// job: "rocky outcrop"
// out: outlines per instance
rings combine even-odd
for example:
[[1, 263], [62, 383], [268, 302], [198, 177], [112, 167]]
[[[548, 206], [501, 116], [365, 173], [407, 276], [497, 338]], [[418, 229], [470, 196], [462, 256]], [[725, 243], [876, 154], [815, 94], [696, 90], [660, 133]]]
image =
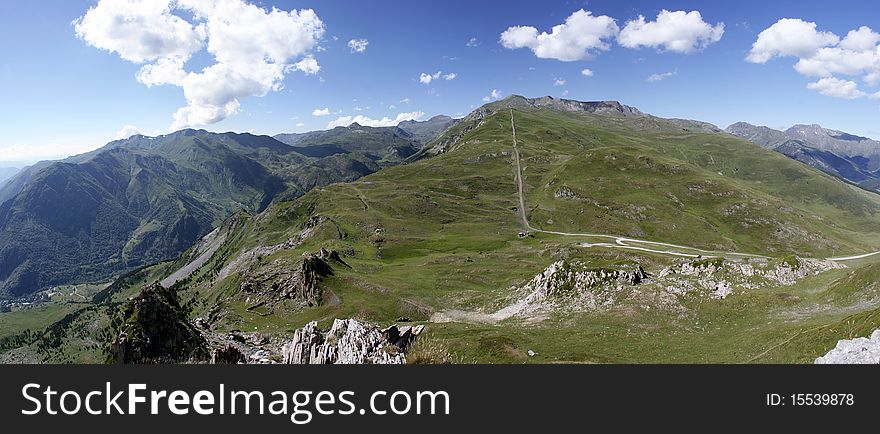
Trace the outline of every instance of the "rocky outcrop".
[[[304, 241], [312, 237], [315, 233], [324, 223], [329, 222], [335, 224], [332, 220], [322, 215], [313, 215], [300, 225], [300, 231], [282, 243], [273, 245], [256, 247], [241, 254], [224, 266], [218, 274], [217, 280], [221, 280], [236, 272], [240, 273], [252, 268], [262, 258], [273, 254], [282, 250], [289, 250], [294, 249], [302, 245]], [[340, 239], [342, 235], [337, 225], [337, 231], [340, 232]]]
[[248, 362], [246, 356], [234, 345], [229, 344], [221, 348], [215, 348], [212, 352], [210, 363], [213, 364], [239, 364]]
[[528, 285], [548, 297], [557, 296], [563, 296], [580, 293], [604, 285], [637, 285], [647, 278], [647, 274], [641, 266], [635, 266], [632, 270], [610, 269], [589, 269], [578, 263], [571, 264], [565, 261], [557, 261], [549, 266], [544, 272], [536, 276]]
[[791, 257], [775, 263], [762, 259], [754, 259], [747, 262], [730, 262], [719, 258], [699, 260], [664, 268], [657, 274], [658, 282], [674, 290], [673, 292], [684, 294], [696, 289], [709, 290], [712, 298], [723, 299], [734, 293], [734, 288], [753, 289], [761, 286], [774, 285], [789, 286], [804, 278], [834, 269], [845, 268], [844, 265], [832, 261], [795, 257]]
[[392, 326], [384, 329], [364, 324], [353, 319], [336, 319], [328, 332], [317, 329], [317, 322], [310, 322], [302, 328], [295, 331], [293, 339], [282, 347], [283, 362], [288, 364], [406, 364], [405, 352], [418, 335], [422, 332], [423, 326], [403, 327]]
[[348, 267], [336, 251], [322, 248], [319, 252], [305, 255], [296, 263], [291, 271], [283, 270], [288, 267], [281, 263], [277, 263], [262, 270], [253, 272], [247, 275], [241, 286], [241, 291], [248, 294], [253, 294], [249, 302], [251, 306], [271, 304], [284, 299], [299, 300], [310, 306], [319, 306], [322, 300], [321, 280], [334, 274], [331, 263], [336, 263]]
[[175, 363], [207, 360], [208, 354], [206, 341], [199, 331], [188, 321], [174, 291], [155, 284], [142, 289], [140, 293], [125, 306], [122, 325], [111, 343], [108, 360], [109, 363]]
[[880, 329], [874, 331], [869, 338], [862, 337], [849, 340], [840, 340], [834, 349], [830, 350], [826, 355], [820, 357], [815, 360], [815, 364], [880, 364]]

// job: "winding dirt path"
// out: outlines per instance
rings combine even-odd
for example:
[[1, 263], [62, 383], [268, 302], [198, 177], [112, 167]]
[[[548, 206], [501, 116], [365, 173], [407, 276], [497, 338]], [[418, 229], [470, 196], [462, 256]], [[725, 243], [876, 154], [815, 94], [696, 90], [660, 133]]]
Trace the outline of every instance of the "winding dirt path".
[[[607, 234], [571, 233], [545, 230], [533, 227], [528, 220], [525, 203], [521, 161], [516, 132], [514, 110], [510, 109], [513, 144], [513, 156], [515, 164], [519, 206], [518, 209], [522, 226], [526, 231], [564, 236], [577, 237], [603, 238], [614, 241], [594, 243], [584, 242], [579, 245], [583, 247], [592, 248], [592, 247], [626, 249], [675, 256], [695, 258], [704, 257], [721, 257], [768, 258], [767, 256], [749, 253], [706, 250], [693, 247], [653, 241], [643, 240]], [[830, 261], [840, 262], [861, 259], [880, 254], [880, 251], [853, 256], [826, 258]]]

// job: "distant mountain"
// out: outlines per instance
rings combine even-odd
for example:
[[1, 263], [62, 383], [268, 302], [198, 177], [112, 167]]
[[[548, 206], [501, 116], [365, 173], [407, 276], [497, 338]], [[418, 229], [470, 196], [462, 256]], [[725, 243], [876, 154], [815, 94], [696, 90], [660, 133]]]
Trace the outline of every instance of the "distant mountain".
[[[307, 148], [313, 148], [309, 152], [333, 154], [358, 150], [368, 152], [374, 155], [382, 154], [389, 151], [380, 149], [375, 144], [382, 146], [388, 143], [400, 151], [403, 147], [415, 145], [417, 150], [439, 136], [458, 121], [444, 114], [433, 117], [426, 121], [404, 121], [395, 127], [374, 127], [364, 126], [354, 123], [346, 127], [337, 127], [331, 130], [300, 133], [287, 133], [275, 135], [274, 138], [291, 146]], [[398, 155], [400, 152], [394, 151]]]
[[317, 152], [313, 147], [294, 147], [267, 136], [229, 133], [218, 134], [200, 130], [185, 130], [159, 137], [134, 136], [128, 139], [112, 142], [98, 150], [61, 161], [37, 163], [12, 178], [0, 191], [0, 296], [18, 296], [63, 283], [104, 280], [129, 269], [177, 255], [231, 214], [240, 209], [258, 213], [274, 201], [294, 198], [317, 186], [352, 180], [398, 162], [419, 148], [417, 142], [386, 134], [358, 133], [354, 127], [348, 139], [339, 143], [339, 152]]
[[300, 134], [276, 134], [275, 139], [295, 148], [297, 152], [307, 156], [320, 158], [344, 154], [359, 153], [380, 165], [395, 164], [400, 162], [416, 152], [422, 147], [422, 143], [417, 140], [407, 131], [397, 127], [368, 127], [354, 123], [346, 127], [337, 127], [330, 130], [312, 132]]
[[20, 168], [12, 167], [0, 167], [0, 186], [2, 186], [7, 180], [11, 178], [21, 170]]
[[817, 125], [796, 125], [784, 131], [777, 130], [763, 126], [756, 126], [743, 122], [739, 122], [727, 127], [726, 132], [744, 138], [765, 148], [775, 150], [797, 160], [867, 189], [876, 191], [880, 178], [880, 142], [871, 139], [821, 127]]
[[443, 115], [439, 115], [433, 117], [426, 121], [403, 121], [397, 127], [412, 135], [414, 139], [425, 145], [432, 141], [458, 122], [457, 120], [451, 117]]

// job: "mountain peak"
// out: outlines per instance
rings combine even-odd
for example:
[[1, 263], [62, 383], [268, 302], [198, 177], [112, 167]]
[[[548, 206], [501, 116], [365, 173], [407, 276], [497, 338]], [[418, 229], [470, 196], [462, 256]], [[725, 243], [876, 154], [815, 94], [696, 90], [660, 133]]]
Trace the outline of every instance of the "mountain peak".
[[548, 108], [562, 111], [577, 112], [585, 112], [597, 114], [615, 114], [627, 116], [640, 116], [645, 115], [641, 111], [634, 107], [628, 106], [623, 104], [618, 101], [582, 101], [556, 98], [551, 96], [546, 96], [535, 98], [528, 98], [518, 95], [513, 95], [496, 102], [487, 104], [487, 106], [500, 104], [508, 108], [519, 107]]

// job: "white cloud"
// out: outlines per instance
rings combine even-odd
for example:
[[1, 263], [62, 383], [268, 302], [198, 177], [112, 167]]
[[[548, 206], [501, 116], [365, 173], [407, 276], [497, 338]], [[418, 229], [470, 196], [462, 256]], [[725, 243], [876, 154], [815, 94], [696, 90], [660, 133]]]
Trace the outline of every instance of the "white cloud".
[[804, 76], [818, 78], [818, 81], [808, 84], [808, 88], [827, 96], [846, 99], [854, 99], [869, 96], [867, 92], [860, 90], [858, 84], [850, 77], [859, 77], [871, 87], [880, 83], [880, 34], [865, 26], [849, 31], [845, 37], [841, 38], [834, 33], [817, 31], [817, 23], [794, 19], [782, 19], [760, 33], [746, 60], [753, 63], [765, 63], [775, 57], [796, 57], [795, 70]]
[[482, 98], [483, 102], [487, 102], [496, 101], [502, 98], [503, 95], [502, 92], [496, 89], [493, 89], [488, 96], [486, 96]]
[[474, 37], [471, 37], [466, 44], [467, 47], [475, 47], [479, 45], [480, 45], [480, 43], [478, 39]]
[[677, 74], [674, 72], [666, 72], [664, 73], [659, 73], [653, 74], [647, 78], [647, 81], [652, 82], [656, 82], [664, 80], [673, 76]]
[[838, 98], [847, 99], [855, 99], [867, 96], [866, 93], [858, 89], [858, 85], [854, 82], [849, 80], [844, 80], [832, 77], [827, 77], [821, 79], [816, 82], [807, 84], [807, 88], [818, 91], [822, 95]]
[[443, 75], [442, 71], [438, 71], [432, 74], [428, 73], [421, 73], [419, 79], [420, 83], [425, 84], [429, 84], [433, 81], [438, 80], [442, 78], [447, 81], [455, 79], [457, 75], [455, 73], [451, 73]]
[[321, 69], [318, 63], [314, 57], [309, 56], [294, 64], [294, 69], [301, 71], [308, 75], [317, 74]]
[[363, 126], [376, 127], [396, 126], [401, 122], [411, 120], [419, 120], [423, 118], [426, 113], [419, 111], [403, 113], [398, 114], [394, 119], [384, 117], [381, 119], [372, 119], [362, 115], [354, 116], [356, 117], [348, 116], [339, 117], [335, 120], [328, 123], [327, 128], [329, 129], [341, 126], [348, 126], [353, 123], [357, 123]]
[[611, 45], [606, 41], [618, 35], [619, 29], [613, 18], [606, 16], [593, 16], [591, 12], [581, 9], [567, 17], [564, 24], [554, 26], [550, 33], [543, 32], [539, 34], [535, 27], [527, 26], [518, 26], [510, 27], [501, 34], [500, 43], [507, 49], [530, 48], [538, 58], [554, 59], [562, 61], [575, 61], [588, 59], [593, 57], [597, 51], [607, 51]]
[[397, 108], [397, 106], [393, 104], [389, 105], [388, 108], [389, 110], [393, 110]]
[[[321, 69], [310, 53], [324, 32], [324, 24], [312, 10], [285, 11], [274, 8], [267, 10], [243, 0], [101, 0], [73, 23], [77, 36], [91, 46], [117, 54], [124, 60], [143, 65], [137, 80], [147, 86], [172, 85], [182, 88], [188, 104], [174, 113], [173, 129], [216, 123], [236, 113], [240, 107], [240, 99], [251, 96], [262, 96], [282, 89], [284, 76], [295, 69], [311, 75]], [[192, 56], [206, 47], [216, 62], [198, 71], [187, 71], [184, 66]]]
[[718, 23], [713, 26], [704, 21], [699, 10], [690, 12], [661, 10], [655, 21], [647, 22], [641, 14], [636, 20], [628, 21], [618, 36], [618, 43], [625, 47], [635, 49], [645, 47], [656, 48], [660, 50], [684, 53], [692, 53], [720, 40], [724, 32], [724, 23]]
[[367, 39], [351, 39], [347, 44], [350, 49], [352, 53], [361, 53], [365, 52], [369, 43]]
[[808, 22], [798, 19], [785, 19], [780, 20], [760, 33], [751, 50], [746, 60], [753, 63], [765, 63], [775, 57], [793, 56], [803, 58], [808, 58], [814, 55], [820, 48], [837, 44], [840, 38], [831, 32], [818, 32], [816, 23]]
[[141, 132], [136, 126], [128, 125], [124, 125], [116, 134], [116, 139], [126, 139], [131, 137], [135, 135], [141, 134]]
[[202, 50], [206, 36], [206, 27], [202, 24], [196, 26], [170, 13], [172, 0], [139, 1], [133, 0], [100, 0], [98, 4], [90, 8], [85, 15], [74, 21], [74, 28], [77, 36], [91, 46], [117, 54], [123, 59], [135, 63], [141, 63], [167, 58], [188, 60], [195, 52]]
[[331, 114], [331, 112], [329, 108], [325, 108], [321, 109], [317, 108], [312, 112], [312, 116], [327, 116]]
[[398, 102], [405, 104], [409, 104], [411, 100], [407, 97], [406, 97], [401, 100]]
[[566, 84], [566, 80], [565, 79], [557, 78], [554, 81], [554, 86], [562, 86]]
[[594, 73], [591, 69], [586, 68], [581, 71], [581, 75], [582, 75], [586, 77], [591, 77], [595, 74]]
[[300, 128], [305, 127], [305, 123], [300, 122], [296, 124], [296, 127]]
[[438, 71], [438, 72], [434, 74], [422, 73], [420, 75], [419, 81], [423, 84], [428, 84], [432, 81], [440, 77], [441, 72]]

